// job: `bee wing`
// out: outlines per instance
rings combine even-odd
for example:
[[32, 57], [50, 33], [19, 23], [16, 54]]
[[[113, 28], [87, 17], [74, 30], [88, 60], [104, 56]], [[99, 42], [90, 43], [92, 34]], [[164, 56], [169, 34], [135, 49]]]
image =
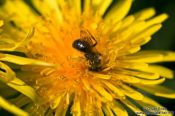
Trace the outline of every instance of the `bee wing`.
[[97, 42], [94, 36], [86, 29], [82, 28], [80, 31], [80, 36], [81, 38], [89, 43], [93, 49], [94, 52], [98, 53], [97, 48], [96, 50], [95, 46], [97, 43]]
[[[93, 45], [96, 44], [96, 41], [93, 35], [86, 29], [82, 28], [80, 31], [80, 37], [84, 40], [88, 42], [91, 46], [95, 46]], [[94, 41], [94, 42], [93, 43], [93, 41]]]

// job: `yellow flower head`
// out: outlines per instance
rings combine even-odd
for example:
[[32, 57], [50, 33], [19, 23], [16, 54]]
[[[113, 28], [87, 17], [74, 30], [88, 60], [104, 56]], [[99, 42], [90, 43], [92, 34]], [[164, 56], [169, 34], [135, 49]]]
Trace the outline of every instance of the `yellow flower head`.
[[[75, 116], [101, 116], [105, 115], [108, 116], [119, 115], [124, 116], [128, 115], [125, 106], [129, 108], [137, 114], [141, 112], [143, 116], [145, 109], [152, 113], [157, 112], [145, 107], [163, 107], [152, 99], [144, 95], [143, 90], [157, 96], [168, 98], [175, 98], [175, 92], [161, 85], [166, 79], [173, 79], [173, 71], [153, 63], [175, 61], [175, 53], [170, 51], [140, 51], [141, 46], [145, 44], [151, 40], [151, 36], [161, 28], [161, 23], [168, 17], [167, 14], [161, 14], [155, 17], [155, 10], [152, 8], [145, 9], [137, 13], [128, 16], [127, 14], [131, 6], [132, 0], [120, 0], [116, 3], [111, 0], [56, 0], [31, 0], [28, 6], [24, 1], [18, 0], [6, 0], [0, 7], [0, 15], [1, 19], [0, 24], [1, 28], [0, 33], [0, 60], [0, 80], [10, 87], [23, 94], [9, 100], [17, 106], [12, 106], [2, 97], [0, 97], [0, 106], [17, 115], [28, 115], [27, 112], [35, 116], [41, 115], [42, 116], [62, 116], [70, 113]], [[6, 97], [17, 95], [12, 89], [13, 93]], [[17, 107], [24, 107], [25, 112]], [[164, 108], [164, 112], [171, 114]]]

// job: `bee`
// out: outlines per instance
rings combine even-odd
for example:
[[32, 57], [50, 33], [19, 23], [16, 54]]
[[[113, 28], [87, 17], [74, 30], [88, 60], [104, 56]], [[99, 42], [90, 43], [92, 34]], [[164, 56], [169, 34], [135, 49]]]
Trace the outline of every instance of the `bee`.
[[82, 29], [80, 31], [80, 38], [76, 39], [73, 43], [72, 45], [73, 47], [74, 48], [80, 51], [81, 52], [83, 52], [85, 57], [89, 62], [89, 70], [92, 71], [101, 71], [102, 69], [101, 63], [102, 61], [102, 57], [101, 53], [98, 52], [95, 48], [95, 47], [97, 44], [97, 42], [95, 38], [88, 30]]

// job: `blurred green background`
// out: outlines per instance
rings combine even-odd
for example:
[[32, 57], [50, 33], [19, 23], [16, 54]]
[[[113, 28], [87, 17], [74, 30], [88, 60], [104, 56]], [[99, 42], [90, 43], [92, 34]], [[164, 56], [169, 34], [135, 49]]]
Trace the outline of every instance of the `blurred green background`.
[[[147, 44], [142, 47], [143, 49], [147, 49], [147, 50], [151, 49], [162, 50], [168, 50], [175, 51], [175, 0], [132, 0], [134, 1], [131, 9], [129, 13], [130, 14], [131, 14], [145, 8], [152, 7], [153, 7], [156, 9], [157, 13], [157, 15], [161, 13], [166, 13], [170, 16], [169, 17], [163, 24], [163, 28], [152, 37], [153, 39]], [[166, 107], [171, 111], [174, 111], [175, 113], [175, 100], [171, 99], [167, 99], [153, 96], [149, 94], [147, 95], [151, 96], [155, 99], [161, 104]], [[169, 80], [164, 83], [164, 85], [175, 89], [175, 79], [171, 80]], [[163, 65], [175, 71], [175, 61], [174, 63], [170, 62], [172, 63], [161, 63], [161, 65]], [[11, 116], [11, 114], [3, 110], [0, 110], [0, 116]], [[4, 0], [0, 0], [0, 4], [3, 4]], [[25, 3], [30, 3], [30, 0], [24, 0], [27, 2]], [[118, 1], [116, 0], [115, 0], [113, 1]], [[145, 94], [147, 94], [146, 92]]]

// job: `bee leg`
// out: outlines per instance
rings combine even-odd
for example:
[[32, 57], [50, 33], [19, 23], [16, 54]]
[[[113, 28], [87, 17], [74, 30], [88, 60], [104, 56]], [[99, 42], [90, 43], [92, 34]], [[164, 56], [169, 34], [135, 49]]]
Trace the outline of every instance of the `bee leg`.
[[95, 44], [94, 42], [93, 47], [95, 47], [97, 45], [97, 41], [95, 41]]
[[93, 36], [92, 39], [96, 42], [91, 46], [95, 47], [97, 44], [97, 42]]

